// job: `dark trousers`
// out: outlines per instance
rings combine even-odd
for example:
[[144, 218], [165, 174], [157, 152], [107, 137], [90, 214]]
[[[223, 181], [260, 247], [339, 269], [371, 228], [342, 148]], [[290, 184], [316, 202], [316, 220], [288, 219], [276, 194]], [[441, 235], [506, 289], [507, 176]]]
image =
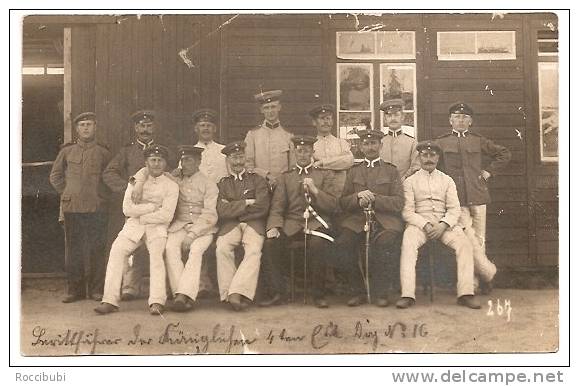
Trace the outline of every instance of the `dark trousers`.
[[[370, 288], [371, 297], [387, 297], [391, 287], [396, 287], [399, 274], [399, 262], [401, 238], [401, 233], [382, 229], [378, 226], [371, 232], [368, 265]], [[365, 232], [356, 233], [349, 229], [343, 228], [335, 243], [337, 261], [336, 268], [347, 279], [351, 296], [362, 295], [366, 293], [364, 281], [359, 264], [360, 252], [365, 261]]]
[[64, 217], [65, 233], [67, 252], [66, 270], [67, 278], [67, 294], [71, 295], [86, 296], [103, 293], [106, 260], [105, 255], [107, 216], [104, 212], [88, 213], [65, 213]]
[[[279, 238], [275, 239], [266, 239], [264, 243], [261, 265], [261, 281], [263, 292], [271, 297], [278, 294], [287, 299], [288, 294], [288, 287], [286, 275], [282, 273], [289, 266], [288, 262], [289, 258], [288, 248], [291, 243], [296, 241], [300, 241], [303, 250], [304, 233], [299, 232], [290, 237], [286, 236], [282, 231]], [[313, 297], [317, 299], [325, 296], [325, 276], [328, 256], [328, 252], [331, 247], [331, 243], [326, 240], [316, 236], [308, 235], [307, 246], [307, 259], [308, 287]]]

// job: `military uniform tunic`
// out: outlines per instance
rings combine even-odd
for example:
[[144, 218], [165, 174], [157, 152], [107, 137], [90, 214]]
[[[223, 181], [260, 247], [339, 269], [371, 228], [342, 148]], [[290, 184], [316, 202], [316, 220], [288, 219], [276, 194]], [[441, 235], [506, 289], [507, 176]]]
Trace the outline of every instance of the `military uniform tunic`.
[[[304, 178], [312, 178], [319, 192], [317, 196], [311, 195], [311, 205], [323, 220], [331, 227], [328, 231], [313, 215], [308, 218], [308, 230], [317, 230], [326, 234], [333, 231], [328, 218], [337, 210], [337, 198], [330, 193], [335, 189], [333, 173], [328, 170], [318, 169], [311, 166], [301, 168], [297, 166], [281, 175], [275, 188], [267, 222], [266, 229], [279, 228], [281, 237], [266, 240], [263, 249], [262, 267], [265, 291], [271, 296], [278, 294], [283, 297], [287, 297], [287, 284], [282, 272], [287, 261], [286, 253], [291, 241], [304, 241], [304, 215], [307, 205], [303, 184]], [[310, 281], [308, 285], [314, 298], [322, 298], [325, 294], [325, 268], [331, 257], [331, 243], [322, 237], [312, 235], [308, 237], [308, 253], [307, 262]]]
[[[103, 180], [113, 193], [110, 209], [108, 227], [108, 251], [125, 223], [125, 217], [122, 209], [123, 195], [126, 190], [129, 178], [146, 165], [143, 153], [144, 149], [155, 144], [153, 140], [145, 143], [137, 139], [135, 141], [122, 147], [109, 163], [103, 173]], [[142, 285], [142, 278], [147, 270], [148, 255], [145, 248], [141, 247], [135, 251], [131, 266], [127, 263], [124, 270], [123, 279], [122, 293], [138, 296]]]
[[[452, 178], [455, 182], [461, 206], [480, 205], [489, 203], [491, 200], [486, 180], [480, 177], [483, 169], [494, 175], [510, 161], [511, 153], [506, 147], [496, 144], [492, 141], [476, 133], [466, 131], [464, 136], [459, 136], [454, 132], [448, 133], [436, 139], [436, 143], [443, 149], [443, 163], [440, 168]], [[483, 155], [491, 159], [490, 163], [483, 166]]]
[[247, 146], [245, 150], [246, 156], [246, 167], [264, 177], [269, 173], [274, 178], [278, 177], [295, 163], [294, 147], [291, 141], [292, 134], [287, 131], [280, 125], [274, 128], [270, 128], [266, 126], [266, 121], [261, 125], [248, 131], [245, 140]]
[[225, 155], [220, 152], [226, 146], [212, 141], [206, 144], [200, 141], [194, 146], [205, 149], [201, 155], [201, 163], [198, 169], [217, 184], [223, 177], [228, 176], [228, 172]]
[[[201, 268], [204, 253], [213, 241], [213, 236], [217, 229], [217, 218], [216, 203], [218, 195], [217, 185], [210, 178], [200, 171], [190, 176], [183, 176], [180, 169], [176, 169], [173, 173], [175, 179], [179, 185], [179, 197], [175, 217], [168, 230], [169, 234], [166, 249], [166, 262], [171, 288], [174, 294], [183, 294], [195, 300], [199, 291]], [[185, 266], [182, 261], [182, 247], [189, 247], [189, 254]], [[191, 245], [181, 245], [185, 242]]]
[[331, 170], [333, 171], [334, 175], [335, 192], [331, 192], [337, 196], [340, 195], [343, 189], [346, 177], [346, 172], [354, 165], [354, 157], [350, 149], [350, 145], [345, 139], [337, 138], [331, 134], [324, 136], [318, 135], [317, 140], [314, 144], [314, 159], [322, 162], [321, 168]]
[[390, 130], [386, 130], [385, 135], [382, 139], [382, 150], [381, 148], [380, 156], [383, 160], [396, 166], [400, 176], [403, 180], [415, 172], [420, 169], [420, 163], [416, 149], [417, 144], [416, 139], [405, 133], [400, 129], [394, 133]]
[[340, 235], [336, 240], [336, 252], [339, 257], [340, 267], [348, 279], [351, 295], [360, 296], [365, 293], [363, 278], [358, 267], [358, 251], [365, 238], [364, 227], [366, 223], [366, 215], [359, 203], [358, 193], [365, 190], [370, 190], [376, 196], [373, 206], [375, 222], [371, 231], [368, 267], [371, 296], [375, 299], [388, 297], [389, 288], [395, 280], [397, 272], [398, 249], [403, 225], [400, 215], [404, 201], [403, 193], [399, 175], [395, 166], [377, 158], [373, 160], [366, 159], [348, 171], [344, 190], [340, 199], [340, 206], [343, 212], [340, 224], [342, 228]]
[[[259, 274], [265, 231], [265, 225], [270, 203], [269, 188], [266, 180], [262, 177], [255, 173], [244, 171], [238, 174], [231, 174], [224, 178], [218, 183], [219, 195], [217, 203], [217, 210], [219, 218], [219, 231], [216, 246], [217, 270], [220, 296], [223, 301], [230, 295], [235, 293], [240, 294], [250, 299], [254, 298]], [[242, 243], [244, 250], [244, 257], [238, 267], [235, 266], [235, 248]], [[251, 205], [246, 205], [246, 199], [255, 199], [255, 203]]]
[[405, 204], [402, 215], [407, 224], [402, 243], [400, 275], [402, 290], [402, 297], [415, 298], [415, 271], [418, 249], [428, 240], [424, 227], [428, 222], [435, 226], [440, 222], [446, 223], [448, 227], [441, 236], [440, 241], [455, 250], [457, 263], [457, 296], [470, 295], [474, 293], [473, 282], [474, 270], [473, 249], [471, 244], [465, 235], [461, 227], [456, 226], [460, 215], [460, 206], [454, 181], [447, 175], [436, 169], [430, 173], [422, 168], [404, 181]]
[[[68, 295], [79, 297], [102, 294], [104, 276], [106, 231], [107, 218], [106, 213], [110, 192], [102, 179], [102, 172], [111, 158], [109, 150], [95, 141], [87, 142], [80, 142], [66, 145], [62, 148], [54, 162], [49, 178], [52, 185], [61, 196], [61, 209], [64, 215], [65, 234], [67, 257], [66, 261], [67, 283], [67, 289]], [[87, 252], [91, 255], [86, 256]]]
[[173, 217], [179, 196], [179, 186], [167, 176], [163, 174], [157, 177], [150, 176], [143, 182], [141, 203], [137, 204], [133, 203], [131, 196], [133, 189], [133, 185], [128, 186], [124, 196], [123, 205], [123, 211], [127, 219], [121, 231], [111, 247], [107, 269], [103, 302], [119, 306], [123, 270], [125, 262], [137, 247], [144, 242], [149, 252], [150, 258], [150, 291], [148, 301], [149, 305], [155, 303], [164, 304], [166, 299], [166, 273], [163, 253], [167, 239], [167, 229]]

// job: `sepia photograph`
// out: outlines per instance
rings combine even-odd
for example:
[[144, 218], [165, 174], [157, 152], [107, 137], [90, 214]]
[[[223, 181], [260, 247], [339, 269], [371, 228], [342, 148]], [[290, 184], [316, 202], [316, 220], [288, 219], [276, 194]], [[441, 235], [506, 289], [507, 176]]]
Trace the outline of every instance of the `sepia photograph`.
[[560, 278], [570, 274], [559, 265], [570, 257], [559, 252], [560, 171], [559, 105], [559, 92], [559, 15], [554, 12], [525, 11], [363, 12], [159, 12], [42, 13], [29, 10], [17, 14], [21, 44], [21, 67], [13, 76], [21, 89], [20, 128], [21, 182], [20, 213], [19, 283], [19, 325], [13, 326], [22, 358], [189, 355], [194, 354], [255, 354], [262, 360], [269, 354], [362, 354], [388, 362], [388, 354], [557, 354], [566, 343], [561, 341]]

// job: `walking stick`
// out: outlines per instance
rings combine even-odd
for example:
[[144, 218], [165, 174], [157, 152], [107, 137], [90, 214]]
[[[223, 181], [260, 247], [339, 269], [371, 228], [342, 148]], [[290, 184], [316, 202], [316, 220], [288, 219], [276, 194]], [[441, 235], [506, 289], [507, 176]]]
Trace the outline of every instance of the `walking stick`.
[[364, 225], [365, 237], [365, 279], [367, 298], [368, 303], [371, 304], [370, 284], [369, 279], [369, 261], [370, 241], [372, 214], [374, 213], [371, 202], [367, 207], [364, 208], [365, 218], [366, 220]]

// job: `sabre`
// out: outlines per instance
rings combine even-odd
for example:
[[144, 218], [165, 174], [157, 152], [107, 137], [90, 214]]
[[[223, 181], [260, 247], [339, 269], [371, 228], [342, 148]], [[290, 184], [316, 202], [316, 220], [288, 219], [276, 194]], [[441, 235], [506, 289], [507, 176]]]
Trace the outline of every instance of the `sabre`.
[[304, 194], [306, 201], [306, 207], [303, 216], [305, 221], [304, 224], [304, 300], [304, 304], [307, 304], [307, 247], [308, 225], [308, 221], [310, 214], [308, 208], [311, 203], [311, 198], [309, 194], [309, 189], [307, 185], [304, 185]]
[[371, 226], [372, 218], [374, 211], [372, 208], [372, 203], [368, 203], [370, 204], [364, 208], [365, 220], [364, 228], [365, 234], [365, 281], [367, 296], [367, 300], [370, 305], [371, 303], [370, 285], [369, 278], [369, 258], [370, 242]]

